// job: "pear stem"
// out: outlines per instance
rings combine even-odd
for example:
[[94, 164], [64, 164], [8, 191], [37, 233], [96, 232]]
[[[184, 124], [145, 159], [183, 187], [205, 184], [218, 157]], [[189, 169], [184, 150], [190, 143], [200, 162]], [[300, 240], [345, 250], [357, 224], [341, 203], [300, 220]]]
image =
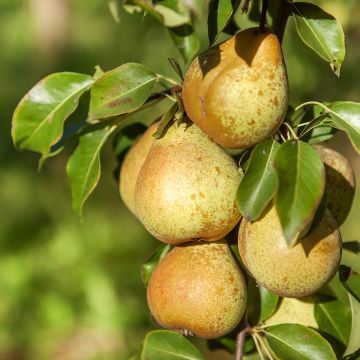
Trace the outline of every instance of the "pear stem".
[[246, 327], [237, 334], [236, 345], [236, 355], [235, 359], [238, 360], [242, 360], [243, 358], [243, 351], [245, 340], [247, 334], [251, 329], [251, 328], [248, 324]]
[[268, 5], [268, 0], [263, 0], [262, 3], [262, 8], [261, 12], [260, 19], [259, 27], [260, 33], [264, 33], [265, 32], [266, 16]]
[[278, 9], [275, 22], [273, 31], [274, 31], [278, 38], [280, 43], [282, 43], [283, 38], [288, 18], [290, 16], [291, 12], [291, 3], [290, 3], [286, 0], [280, 0], [279, 8]]

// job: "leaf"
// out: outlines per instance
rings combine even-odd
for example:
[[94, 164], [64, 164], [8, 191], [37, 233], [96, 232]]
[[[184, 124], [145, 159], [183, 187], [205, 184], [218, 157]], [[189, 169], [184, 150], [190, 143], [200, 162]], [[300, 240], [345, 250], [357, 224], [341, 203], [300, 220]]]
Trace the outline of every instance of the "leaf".
[[83, 204], [96, 186], [100, 177], [100, 151], [108, 138], [115, 128], [112, 126], [92, 132], [88, 133], [80, 137], [79, 143], [72, 155], [70, 157], [66, 167], [67, 174], [70, 180], [72, 193], [73, 207], [76, 213], [81, 217]]
[[354, 353], [355, 352], [359, 349], [360, 349], [360, 304], [358, 300], [353, 296], [349, 293], [348, 295], [350, 300], [352, 316], [352, 322], [350, 336], [348, 344], [344, 354], [344, 357]]
[[181, 67], [176, 59], [170, 57], [168, 60], [175, 71], [182, 81], [184, 78], [184, 76]]
[[300, 37], [306, 45], [316, 52], [320, 57], [329, 62], [332, 69], [338, 77], [340, 73], [340, 69], [345, 57], [345, 47], [344, 34], [341, 26], [335, 18], [321, 9], [321, 8], [313, 4], [302, 2], [292, 3], [293, 13], [297, 31]]
[[165, 256], [170, 250], [171, 246], [168, 244], [164, 244], [159, 247], [156, 250], [153, 255], [142, 264], [141, 269], [141, 274], [142, 280], [145, 285], [147, 285], [153, 272], [158, 264]]
[[240, 4], [241, 0], [210, 0], [208, 18], [208, 36], [210, 45], [213, 44], [219, 35], [223, 30], [230, 22]]
[[323, 196], [325, 185], [325, 173], [324, 166], [317, 152], [308, 144], [301, 141], [288, 141], [281, 145], [275, 157], [274, 162], [279, 184], [276, 200], [276, 206], [280, 221], [286, 241], [291, 246], [295, 244], [300, 233], [310, 224], [313, 219], [318, 206]]
[[[215, 339], [209, 340], [207, 342], [209, 350], [225, 349], [231, 353], [235, 353], [236, 351], [236, 337], [237, 333], [233, 331], [233, 332], [223, 337]], [[253, 348], [255, 347], [254, 342], [251, 336], [247, 336], [244, 343], [243, 349], [243, 353], [245, 354], [250, 352], [255, 349]]]
[[116, 23], [120, 23], [120, 14], [119, 5], [117, 0], [110, 0], [108, 3], [108, 7], [111, 14], [113, 18]]
[[165, 113], [160, 120], [160, 123], [158, 128], [156, 132], [152, 135], [155, 139], [159, 139], [165, 134], [166, 130], [171, 122], [174, 118], [175, 115], [179, 108], [178, 103], [174, 103]]
[[67, 118], [74, 112], [77, 107], [80, 96], [89, 89], [93, 81], [91, 76], [83, 74], [65, 72], [52, 74], [48, 76], [35, 85], [24, 97], [18, 105], [13, 115], [12, 124], [12, 136], [14, 144], [20, 149], [32, 150], [46, 156], [50, 151], [51, 146], [55, 144], [62, 136], [64, 123]]
[[340, 301], [335, 299], [321, 297], [318, 302], [315, 303], [314, 310], [315, 318], [320, 330], [336, 338], [345, 345], [346, 345], [349, 339], [350, 334], [351, 320], [351, 313], [349, 307]]
[[297, 324], [280, 324], [282, 325], [277, 325], [266, 328], [265, 332], [266, 338], [271, 348], [279, 359], [288, 360], [336, 360], [336, 356], [331, 346], [320, 334], [313, 330], [304, 326]]
[[349, 137], [352, 143], [356, 150], [360, 153], [360, 103], [348, 101], [338, 101], [340, 102], [335, 102], [329, 105], [330, 110], [329, 114], [335, 126], [341, 130], [345, 131]]
[[204, 356], [199, 351], [195, 346], [182, 335], [174, 331], [160, 330], [148, 332], [144, 340], [143, 347], [141, 354], [141, 360], [205, 360]]
[[273, 167], [273, 162], [276, 152], [280, 147], [279, 143], [272, 139], [268, 139], [256, 145], [251, 154], [248, 168], [239, 186], [237, 194], [237, 202], [240, 212], [246, 219], [251, 221], [255, 220], [259, 217], [274, 195], [275, 195], [277, 187], [277, 180], [275, 171]]
[[127, 113], [139, 108], [146, 101], [149, 96], [158, 76], [141, 64], [133, 63], [128, 63], [120, 66], [113, 70], [106, 72], [96, 80], [91, 89], [91, 93], [89, 115], [91, 121], [99, 119]]
[[260, 300], [260, 321], [263, 321], [267, 319], [273, 315], [277, 308], [278, 300], [279, 300], [279, 296], [273, 293], [269, 290], [261, 286], [259, 286]]

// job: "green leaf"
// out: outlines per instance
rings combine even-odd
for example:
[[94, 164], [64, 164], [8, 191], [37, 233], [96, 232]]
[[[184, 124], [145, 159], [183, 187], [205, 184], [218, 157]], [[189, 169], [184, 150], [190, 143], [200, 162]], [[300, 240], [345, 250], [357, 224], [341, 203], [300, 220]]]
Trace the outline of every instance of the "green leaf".
[[288, 360], [336, 360], [336, 356], [331, 346], [320, 334], [313, 330], [304, 326], [297, 324], [282, 324], [269, 327], [265, 331], [266, 338], [271, 348], [279, 359]]
[[143, 347], [141, 354], [141, 360], [205, 360], [204, 356], [199, 351], [195, 346], [182, 335], [174, 331], [160, 330], [152, 331], [147, 334], [144, 340]]
[[349, 339], [350, 334], [351, 320], [351, 312], [349, 307], [342, 302], [338, 300], [329, 298], [321, 297], [318, 302], [315, 303], [314, 312], [316, 321], [319, 326], [319, 330], [320, 330], [336, 338], [345, 345], [346, 345]]
[[352, 318], [352, 322], [350, 336], [348, 344], [344, 354], [344, 357], [354, 353], [355, 352], [359, 349], [360, 349], [360, 304], [358, 300], [353, 296], [349, 293], [349, 297], [351, 306]]
[[347, 101], [342, 101], [338, 102], [335, 102], [329, 105], [330, 110], [329, 114], [335, 126], [341, 130], [345, 131], [349, 137], [352, 143], [356, 150], [360, 153], [360, 103]]
[[279, 183], [278, 192], [276, 198], [276, 206], [280, 221], [286, 241], [291, 246], [295, 244], [300, 234], [312, 221], [318, 206], [323, 196], [325, 185], [325, 173], [324, 166], [317, 152], [313, 149], [311, 145], [301, 141], [289, 141], [281, 145], [275, 157], [274, 161]]
[[210, 0], [208, 18], [208, 36], [210, 45], [213, 44], [219, 35], [230, 22], [240, 4], [241, 0]]
[[297, 3], [292, 3], [293, 13], [297, 31], [300, 37], [306, 45], [316, 52], [321, 58], [330, 63], [330, 65], [335, 74], [339, 76], [340, 72], [340, 69], [345, 57], [345, 49], [344, 34], [341, 26], [335, 18], [321, 9], [321, 8], [313, 4], [302, 2], [295, 2]]
[[88, 133], [80, 137], [79, 143], [72, 155], [70, 157], [66, 169], [67, 174], [70, 180], [72, 193], [73, 207], [76, 213], [81, 217], [83, 204], [96, 186], [100, 177], [100, 151], [115, 127], [107, 128]]
[[269, 290], [261, 286], [259, 286], [260, 300], [260, 321], [263, 321], [267, 319], [273, 315], [277, 308], [278, 300], [279, 300], [279, 296], [273, 293]]
[[106, 72], [96, 80], [91, 89], [91, 93], [89, 115], [91, 121], [99, 119], [127, 113], [139, 108], [146, 101], [149, 96], [158, 76], [141, 64], [133, 63], [128, 63], [120, 66], [113, 70]]
[[141, 274], [142, 280], [145, 285], [147, 285], [153, 272], [158, 264], [165, 256], [170, 250], [171, 246], [168, 244], [164, 244], [159, 247], [156, 250], [146, 262], [142, 264], [141, 269]]
[[155, 139], [159, 139], [165, 134], [166, 130], [171, 122], [174, 118], [175, 115], [179, 108], [178, 103], [174, 103], [165, 113], [162, 117], [158, 128], [156, 132], [152, 135]]
[[12, 124], [12, 136], [14, 144], [19, 148], [38, 152], [45, 156], [50, 152], [50, 148], [61, 138], [65, 120], [74, 112], [77, 107], [80, 96], [87, 91], [93, 82], [92, 77], [88, 75], [68, 72], [51, 74], [35, 85], [24, 97], [18, 105], [13, 115]]
[[281, 145], [272, 139], [268, 139], [255, 146], [250, 157], [248, 168], [239, 186], [237, 194], [237, 202], [240, 212], [246, 219], [251, 221], [258, 218], [275, 194], [277, 187], [277, 180], [275, 171], [273, 167], [273, 161], [276, 153], [280, 146]]
[[[207, 342], [209, 350], [225, 349], [231, 353], [235, 353], [236, 351], [236, 344], [237, 330], [236, 330], [231, 333], [223, 337], [215, 339], [209, 340]], [[254, 350], [255, 346], [254, 342], [251, 336], [247, 336], [244, 343], [243, 349], [243, 353], [245, 354], [250, 352]]]
[[184, 81], [184, 76], [181, 67], [176, 59], [170, 57], [168, 60], [175, 71], [182, 81], [183, 79]]

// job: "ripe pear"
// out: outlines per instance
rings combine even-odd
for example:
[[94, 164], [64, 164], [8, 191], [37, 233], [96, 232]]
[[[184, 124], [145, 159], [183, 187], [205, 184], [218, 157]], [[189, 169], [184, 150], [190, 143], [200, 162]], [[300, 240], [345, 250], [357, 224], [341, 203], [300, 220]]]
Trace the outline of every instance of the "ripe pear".
[[178, 126], [175, 122], [162, 138], [154, 141], [137, 179], [135, 195], [136, 214], [147, 230], [158, 239], [166, 243], [176, 244], [193, 240], [215, 241], [223, 238], [238, 223], [240, 216], [235, 200], [238, 187], [242, 177], [233, 159], [194, 124], [183, 123]]
[[182, 96], [185, 109], [189, 117], [205, 132], [219, 144], [228, 148], [248, 148], [269, 137], [275, 133], [284, 119], [288, 105], [288, 84], [286, 70], [278, 37], [269, 30], [261, 34], [258, 28], [250, 28], [240, 32], [223, 43], [211, 48], [195, 59], [186, 73], [183, 85]]
[[273, 325], [289, 323], [294, 323], [310, 327], [317, 329], [318, 325], [315, 318], [314, 311], [315, 300], [311, 297], [307, 297], [299, 299], [295, 298], [282, 298], [278, 307], [275, 313], [268, 319], [263, 323], [266, 325]]
[[328, 200], [327, 206], [337, 222], [339, 226], [345, 221], [350, 211], [355, 193], [355, 179], [353, 170], [350, 163], [343, 155], [336, 151], [319, 145], [314, 145], [315, 148], [319, 154], [325, 166], [326, 174], [326, 185]]
[[156, 321], [162, 326], [166, 328], [208, 339], [216, 338], [227, 334], [237, 326], [243, 316], [246, 305], [246, 285], [243, 275], [231, 253], [230, 249], [225, 241], [208, 243], [188, 243], [177, 246], [162, 259], [151, 276], [147, 290], [147, 299], [150, 310]]
[[136, 216], [135, 203], [135, 187], [138, 176], [142, 166], [144, 163], [154, 139], [152, 135], [156, 132], [159, 122], [158, 122], [151, 125], [129, 150], [124, 159], [120, 171], [119, 192], [123, 201], [129, 210]]
[[257, 282], [282, 297], [302, 297], [312, 294], [332, 278], [338, 267], [341, 255], [341, 239], [337, 224], [331, 213], [327, 210], [318, 226], [308, 235], [303, 238], [293, 247], [287, 246], [275, 206], [272, 206], [260, 219], [252, 223], [243, 219], [239, 232], [239, 250], [242, 261]]

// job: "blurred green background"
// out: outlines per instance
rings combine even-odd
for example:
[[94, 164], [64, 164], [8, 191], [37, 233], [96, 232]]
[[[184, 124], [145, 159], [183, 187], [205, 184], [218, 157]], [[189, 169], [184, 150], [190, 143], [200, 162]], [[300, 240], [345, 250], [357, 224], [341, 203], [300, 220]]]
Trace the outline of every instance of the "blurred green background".
[[[148, 329], [154, 326], [147, 309], [145, 291], [140, 278], [140, 265], [158, 244], [124, 207], [118, 195], [118, 186], [113, 177], [113, 171], [116, 165], [109, 145], [103, 154], [103, 172], [100, 184], [86, 206], [82, 224], [72, 211], [70, 188], [65, 173], [65, 164], [71, 148], [49, 161], [41, 173], [37, 172], [38, 156], [28, 153], [18, 153], [13, 148], [10, 134], [12, 112], [23, 95], [40, 79], [50, 73], [60, 71], [75, 71], [92, 74], [97, 64], [107, 71], [127, 61], [141, 62], [157, 72], [175, 77], [167, 61], [169, 56], [181, 59], [166, 32], [148, 16], [120, 12], [121, 21], [117, 24], [111, 17], [106, 0], [0, 0], [0, 106], [1, 112], [0, 133], [0, 316], [0, 360], [45, 359], [77, 360], [100, 359], [126, 359], [140, 348], [142, 338]], [[301, 43], [290, 19], [284, 42], [284, 54], [288, 69], [292, 104], [296, 105], [307, 100], [360, 100], [360, 25], [360, 3], [356, 0], [316, 1], [339, 19], [345, 29], [347, 57], [339, 80], [332, 74], [329, 66]], [[359, 240], [360, 195], [358, 190], [352, 211], [342, 230], [344, 241]], [[360, 174], [360, 161], [345, 136], [336, 136], [329, 145], [338, 149], [349, 158], [359, 178]], [[79, 120], [85, 116], [85, 106], [72, 116]], [[216, 352], [208, 359], [233, 358]], [[248, 24], [240, 14], [237, 19], [241, 28]]]

